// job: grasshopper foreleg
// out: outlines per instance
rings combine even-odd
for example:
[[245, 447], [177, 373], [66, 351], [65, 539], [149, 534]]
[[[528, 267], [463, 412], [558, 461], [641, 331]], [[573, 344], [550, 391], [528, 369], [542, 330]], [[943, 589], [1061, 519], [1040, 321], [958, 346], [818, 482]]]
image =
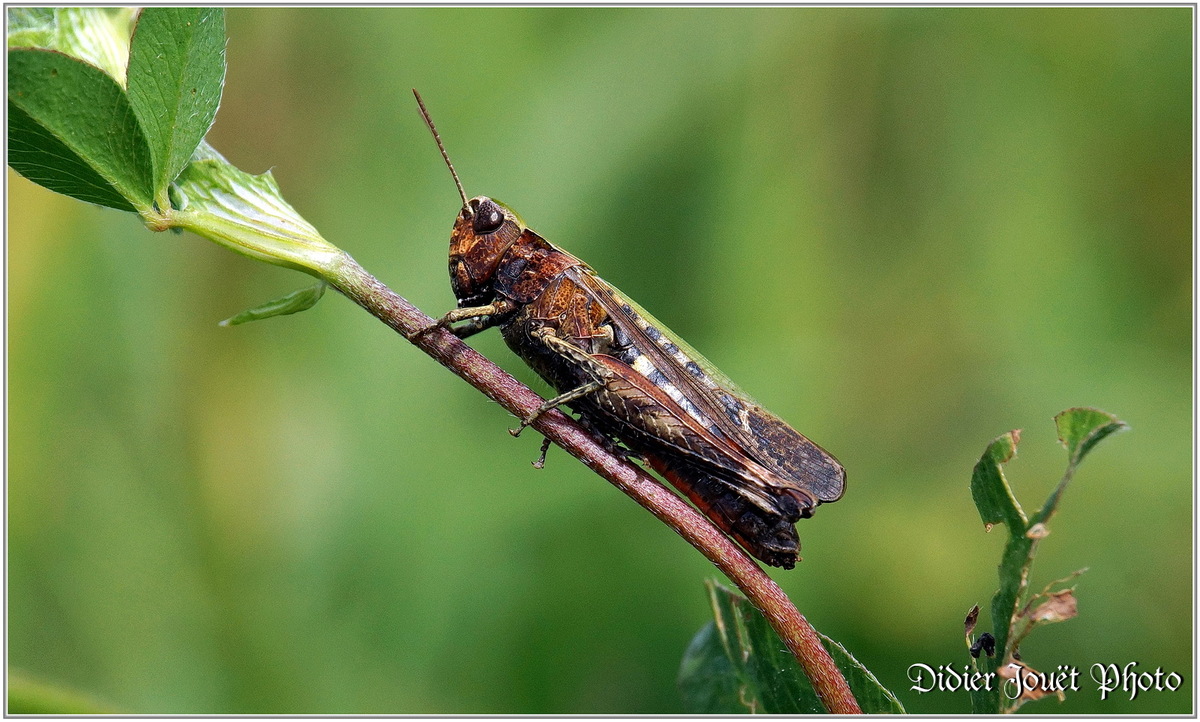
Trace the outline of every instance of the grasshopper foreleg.
[[[434, 322], [412, 333], [403, 334], [409, 341], [424, 335], [437, 328], [446, 328], [460, 338], [466, 338], [489, 328], [502, 320], [504, 316], [515, 309], [515, 303], [506, 299], [501, 299], [484, 306], [453, 309]], [[455, 328], [453, 324], [466, 320], [469, 322]]]
[[461, 339], [466, 339], [497, 324], [501, 316], [495, 315], [473, 318], [461, 325], [448, 328], [454, 335]]

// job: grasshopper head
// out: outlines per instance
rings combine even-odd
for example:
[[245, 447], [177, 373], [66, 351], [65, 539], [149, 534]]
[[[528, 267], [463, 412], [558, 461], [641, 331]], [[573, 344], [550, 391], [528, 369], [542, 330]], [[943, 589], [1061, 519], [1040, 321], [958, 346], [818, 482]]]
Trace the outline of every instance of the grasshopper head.
[[525, 230], [525, 225], [517, 215], [505, 205], [487, 197], [479, 196], [468, 201], [456, 220], [450, 241], [449, 268], [452, 287], [460, 307], [484, 305], [494, 299], [494, 278], [504, 256]]
[[455, 223], [450, 242], [449, 269], [452, 286], [460, 308], [485, 305], [495, 299], [494, 281], [504, 255], [522, 236], [525, 226], [516, 213], [503, 204], [483, 196], [467, 199], [466, 193], [419, 93], [412, 89], [421, 113], [451, 174], [464, 205]]

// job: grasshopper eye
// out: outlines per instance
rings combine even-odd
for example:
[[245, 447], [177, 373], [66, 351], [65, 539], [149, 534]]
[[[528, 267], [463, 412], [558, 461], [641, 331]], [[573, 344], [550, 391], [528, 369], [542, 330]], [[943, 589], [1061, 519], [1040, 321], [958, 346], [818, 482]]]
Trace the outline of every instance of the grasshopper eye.
[[503, 225], [505, 218], [504, 213], [498, 205], [489, 199], [485, 199], [480, 202], [475, 210], [473, 229], [476, 234], [487, 234], [494, 233]]

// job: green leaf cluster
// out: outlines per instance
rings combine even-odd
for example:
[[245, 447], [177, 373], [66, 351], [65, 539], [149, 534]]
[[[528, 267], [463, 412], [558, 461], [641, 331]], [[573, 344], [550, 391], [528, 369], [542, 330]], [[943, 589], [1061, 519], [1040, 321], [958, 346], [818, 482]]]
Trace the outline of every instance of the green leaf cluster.
[[[714, 618], [694, 636], [683, 658], [678, 681], [686, 712], [694, 714], [827, 714], [826, 710], [795, 658], [759, 611], [737, 592], [709, 580], [706, 584]], [[896, 697], [841, 645], [821, 634], [823, 644], [843, 674], [863, 712], [870, 714], [901, 714], [905, 710]]]
[[[1074, 615], [1074, 599], [1072, 590], [1051, 591], [1052, 587], [1066, 579], [1050, 584], [1038, 594], [1028, 595], [1028, 578], [1039, 541], [1049, 533], [1046, 525], [1057, 510], [1061, 497], [1083, 459], [1101, 439], [1129, 427], [1110, 413], [1090, 408], [1071, 408], [1055, 417], [1059, 440], [1069, 452], [1068, 465], [1060, 482], [1039, 510], [1028, 518], [1015, 497], [1001, 467], [1016, 454], [1020, 430], [1007, 432], [992, 441], [974, 468], [970, 485], [974, 501], [987, 531], [997, 524], [1004, 524], [1009, 533], [998, 569], [1000, 587], [993, 597], [991, 607], [996, 651], [994, 656], [981, 655], [975, 663], [977, 670], [996, 674], [999, 681], [1004, 679], [1006, 666], [1021, 659], [1016, 655], [1020, 641], [1038, 624], [1064, 620]], [[997, 713], [1014, 709], [1028, 699], [1009, 700], [1001, 694], [1001, 685], [972, 692], [972, 702], [975, 713]], [[968, 617], [967, 640], [970, 645], [976, 610]]]
[[22, 175], [50, 189], [89, 202], [149, 216], [166, 208], [169, 184], [177, 177], [212, 125], [220, 101], [226, 66], [223, 10], [212, 8], [146, 8], [137, 17], [131, 39], [121, 13], [92, 8], [9, 10], [9, 164]]
[[[15, 8], [8, 11], [9, 165], [27, 178], [51, 190], [91, 203], [139, 214], [151, 230], [186, 229], [250, 257], [327, 278], [341, 270], [343, 253], [328, 242], [284, 200], [270, 172], [253, 176], [234, 167], [204, 141], [220, 103], [226, 67], [223, 10], [216, 8], [146, 8], [135, 16], [130, 11], [89, 8]], [[227, 325], [292, 313], [311, 307], [323, 295], [323, 283], [228, 319]]]

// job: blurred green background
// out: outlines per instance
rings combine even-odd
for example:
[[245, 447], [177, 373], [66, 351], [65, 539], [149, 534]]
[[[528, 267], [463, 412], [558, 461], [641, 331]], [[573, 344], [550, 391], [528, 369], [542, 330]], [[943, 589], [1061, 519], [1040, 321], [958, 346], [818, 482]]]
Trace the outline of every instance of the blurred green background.
[[[849, 470], [848, 494], [800, 525], [804, 563], [773, 575], [818, 628], [844, 644], [915, 712], [968, 712], [966, 693], [912, 693], [908, 665], [965, 664], [962, 616], [993, 595], [1003, 531], [985, 534], [967, 489], [972, 466], [990, 439], [1014, 427], [1026, 429], [1008, 477], [1027, 510], [1039, 506], [1065, 467], [1051, 417], [1073, 404], [1102, 407], [1133, 425], [1090, 456], [1068, 493], [1032, 571], [1034, 588], [1078, 569], [1079, 618], [1035, 633], [1020, 650], [1034, 668], [1080, 667], [1084, 690], [1024, 708], [1039, 713], [1179, 713], [1192, 711], [1192, 9], [529, 9], [239, 9], [228, 12], [229, 76], [210, 142], [244, 171], [273, 170], [286, 198], [329, 239], [432, 315], [453, 306], [444, 259], [459, 199], [408, 91], [422, 90], [469, 194], [492, 194], [661, 318], [771, 409], [835, 453]], [[560, 451], [536, 472], [537, 434], [511, 439], [505, 413], [336, 294], [304, 314], [228, 329], [215, 322], [308, 283], [306, 276], [249, 261], [189, 235], [151, 234], [130, 215], [88, 206], [36, 187], [9, 171], [8, 650], [12, 667], [141, 713], [681, 713], [675, 673], [686, 643], [708, 618], [702, 581], [714, 568], [658, 521]], [[1184, 689], [1100, 699], [1086, 669], [1099, 661], [1182, 673]], [[471, 343], [544, 393], [546, 389], [491, 332]]]

